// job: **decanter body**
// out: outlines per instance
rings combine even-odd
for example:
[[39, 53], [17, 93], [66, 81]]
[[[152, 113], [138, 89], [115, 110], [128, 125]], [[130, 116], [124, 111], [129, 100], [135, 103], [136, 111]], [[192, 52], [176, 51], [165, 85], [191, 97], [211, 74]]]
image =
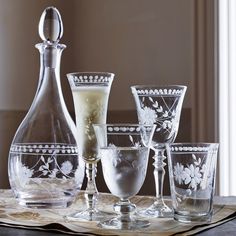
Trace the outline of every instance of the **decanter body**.
[[67, 207], [72, 203], [78, 191], [81, 187], [84, 176], [84, 169], [85, 165], [82, 159], [78, 154], [76, 128], [68, 112], [63, 98], [60, 81], [60, 64], [61, 54], [66, 45], [57, 43], [62, 35], [62, 25], [59, 12], [55, 8], [51, 7], [46, 9], [42, 15], [39, 26], [39, 32], [41, 37], [44, 41], [36, 46], [40, 53], [40, 61], [41, 65], [39, 82], [36, 94], [32, 104], [26, 116], [19, 127], [12, 142], [10, 149], [8, 167], [10, 185], [16, 197], [20, 204], [25, 206], [42, 208], [47, 207]]

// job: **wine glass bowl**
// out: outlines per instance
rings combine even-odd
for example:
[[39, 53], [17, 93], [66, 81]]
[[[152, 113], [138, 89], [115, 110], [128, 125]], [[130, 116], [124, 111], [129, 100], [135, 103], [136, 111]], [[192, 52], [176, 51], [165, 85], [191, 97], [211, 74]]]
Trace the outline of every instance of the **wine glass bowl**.
[[156, 193], [156, 198], [153, 204], [147, 209], [139, 212], [141, 215], [153, 217], [171, 217], [173, 214], [172, 210], [164, 203], [163, 198], [163, 184], [165, 172], [164, 168], [166, 164], [163, 162], [166, 158], [164, 154], [165, 150], [165, 144], [174, 142], [178, 131], [179, 123], [184, 96], [187, 88], [186, 86], [173, 85], [167, 86], [155, 86], [141, 85], [139, 86], [132, 86], [131, 89], [135, 101], [139, 123], [142, 124], [155, 124], [156, 126], [155, 132], [153, 136], [152, 143], [152, 149], [154, 150], [155, 154], [153, 158], [154, 160], [153, 167], [154, 165], [154, 174]]
[[114, 209], [119, 215], [119, 216], [100, 222], [99, 226], [103, 228], [122, 229], [136, 229], [149, 226], [149, 221], [137, 219], [131, 214], [135, 211], [136, 206], [129, 201], [129, 198], [137, 194], [143, 184], [146, 175], [148, 160], [150, 142], [156, 125], [121, 124], [109, 124], [105, 125], [97, 124], [94, 127], [96, 136], [98, 141], [103, 173], [104, 178], [108, 188], [113, 195], [119, 198], [119, 202], [115, 203]]

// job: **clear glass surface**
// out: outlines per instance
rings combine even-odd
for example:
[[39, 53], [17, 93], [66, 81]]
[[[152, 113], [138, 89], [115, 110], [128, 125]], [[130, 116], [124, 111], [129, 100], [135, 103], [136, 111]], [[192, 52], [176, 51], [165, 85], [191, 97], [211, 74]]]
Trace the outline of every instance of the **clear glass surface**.
[[76, 122], [79, 152], [86, 164], [87, 188], [86, 186], [85, 196], [87, 207], [84, 211], [72, 213], [72, 214], [66, 217], [71, 220], [81, 219], [88, 220], [93, 220], [97, 221], [103, 219], [108, 213], [101, 211], [96, 208], [96, 204], [98, 195], [95, 179], [97, 171], [96, 166], [101, 157], [98, 153], [98, 146], [93, 127], [92, 125], [96, 123], [106, 124], [106, 122], [108, 101], [112, 82], [115, 74], [104, 72], [100, 72], [96, 73], [90, 72], [77, 73], [71, 73], [67, 75], [72, 92], [76, 118]]
[[149, 221], [138, 218], [134, 216], [136, 206], [130, 202], [129, 198], [136, 195], [142, 186], [146, 175], [150, 147], [149, 147], [155, 127], [154, 125], [121, 124], [108, 124], [106, 125], [94, 125], [96, 136], [100, 147], [99, 154], [101, 157], [102, 168], [105, 181], [111, 193], [115, 196], [119, 198], [118, 202], [114, 204], [114, 210], [118, 215], [118, 216], [99, 222], [98, 226], [104, 228], [133, 230], [149, 226]]
[[[57, 42], [62, 34], [61, 29], [62, 25], [59, 13], [55, 8], [49, 7], [43, 13], [41, 19], [42, 25], [47, 19], [47, 29], [49, 32], [51, 28], [56, 28], [50, 36], [58, 38], [56, 42], [50, 41], [50, 37], [42, 43], [35, 45], [40, 53], [40, 75], [39, 82], [36, 94], [32, 104], [26, 116], [20, 125], [14, 137], [10, 148], [8, 165], [10, 185], [20, 205], [28, 207], [41, 208], [67, 207], [73, 202], [83, 182], [85, 165], [82, 159], [78, 154], [76, 131], [76, 127], [69, 114], [64, 101], [61, 89], [60, 78], [60, 62], [62, 51], [66, 46]], [[50, 21], [52, 14], [55, 16], [53, 21]], [[58, 27], [54, 27], [57, 23]], [[44, 28], [40, 30], [44, 32]]]
[[165, 143], [170, 143], [174, 142], [176, 136], [178, 131], [180, 117], [182, 106], [183, 101], [186, 90], [186, 86], [171, 85], [169, 86], [158, 86], [142, 85], [140, 86], [132, 86], [131, 90], [135, 100], [136, 107], [138, 118], [140, 124], [155, 124], [156, 126], [155, 132], [153, 136], [152, 143], [152, 149], [154, 150], [155, 154], [153, 158], [154, 160], [153, 167], [154, 165], [154, 174], [156, 193], [156, 197], [154, 203], [148, 208], [138, 213], [143, 216], [154, 217], [173, 217], [173, 211], [164, 203], [163, 198], [163, 184], [165, 172], [164, 166], [166, 165], [164, 161], [166, 158], [164, 154], [165, 152]]
[[213, 198], [215, 186], [215, 177], [217, 158], [218, 144], [214, 143], [177, 143], [173, 144], [167, 145], [167, 152], [169, 167], [170, 182], [172, 201], [174, 212], [174, 219], [184, 223], [205, 222], [211, 221], [213, 210]]

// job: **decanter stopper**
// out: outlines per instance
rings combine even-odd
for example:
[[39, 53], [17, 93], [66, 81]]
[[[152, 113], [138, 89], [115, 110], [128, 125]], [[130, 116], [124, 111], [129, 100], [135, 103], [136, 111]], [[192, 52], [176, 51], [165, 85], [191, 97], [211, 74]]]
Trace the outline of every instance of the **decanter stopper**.
[[47, 7], [42, 14], [40, 19], [38, 28], [39, 34], [42, 40], [45, 41], [52, 43], [59, 42], [63, 35], [63, 26], [61, 16], [58, 10], [54, 7]]

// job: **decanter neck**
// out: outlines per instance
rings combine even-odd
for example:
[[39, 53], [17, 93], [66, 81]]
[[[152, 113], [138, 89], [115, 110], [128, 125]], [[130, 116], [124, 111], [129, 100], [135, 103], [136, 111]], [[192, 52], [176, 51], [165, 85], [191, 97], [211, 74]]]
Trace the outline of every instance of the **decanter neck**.
[[64, 102], [61, 88], [60, 73], [61, 56], [62, 52], [66, 47], [64, 44], [52, 43], [44, 42], [42, 43], [36, 44], [35, 47], [39, 50], [40, 54], [40, 68], [39, 81], [35, 99], [38, 100], [42, 99], [42, 97], [46, 97], [49, 101], [50, 100], [60, 101], [64, 107]]
[[53, 44], [43, 43], [40, 43], [35, 45], [35, 47], [39, 50], [40, 54], [40, 58], [41, 68], [43, 67], [47, 68], [48, 67], [54, 69], [60, 69], [60, 63], [62, 51], [67, 47], [63, 44]]

